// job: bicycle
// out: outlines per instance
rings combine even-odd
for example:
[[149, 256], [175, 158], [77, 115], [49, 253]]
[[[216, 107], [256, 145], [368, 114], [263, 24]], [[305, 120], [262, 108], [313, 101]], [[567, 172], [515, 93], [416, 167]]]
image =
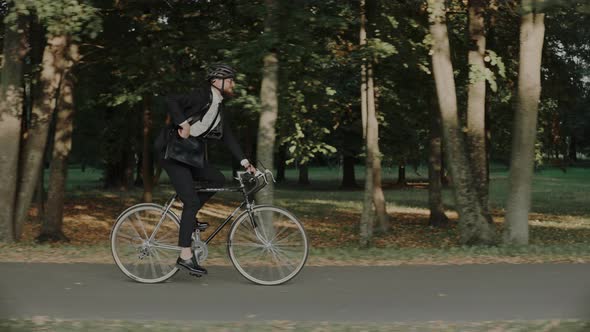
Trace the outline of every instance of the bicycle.
[[[200, 265], [208, 256], [208, 243], [232, 220], [226, 246], [230, 260], [241, 275], [252, 282], [261, 285], [279, 285], [292, 279], [301, 271], [308, 257], [309, 246], [307, 237], [302, 224], [293, 214], [282, 208], [271, 205], [254, 205], [253, 195], [268, 184], [267, 175], [274, 181], [272, 173], [267, 170], [263, 172], [259, 171], [254, 175], [244, 172], [237, 176], [240, 186], [231, 188], [215, 188], [199, 187], [195, 189], [199, 192], [241, 192], [244, 198], [242, 202], [208, 237], [205, 241], [201, 240], [200, 230], [196, 229], [192, 235], [192, 250]], [[120, 214], [112, 228], [110, 237], [112, 254], [117, 266], [128, 278], [143, 283], [157, 283], [166, 281], [177, 273], [176, 259], [181, 249], [177, 244], [180, 222], [178, 216], [170, 209], [178, 197], [175, 193], [163, 206], [152, 203], [142, 203], [130, 207]], [[243, 209], [233, 222], [233, 217]]]

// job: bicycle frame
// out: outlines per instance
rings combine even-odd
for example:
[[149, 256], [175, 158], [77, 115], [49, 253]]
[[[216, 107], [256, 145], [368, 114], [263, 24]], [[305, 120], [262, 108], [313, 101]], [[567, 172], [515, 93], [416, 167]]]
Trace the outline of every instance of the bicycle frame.
[[[245, 193], [244, 186], [240, 178], [241, 187], [225, 188], [200, 188], [195, 191], [200, 192], [240, 192], [244, 195], [244, 200], [215, 230], [203, 243], [207, 244], [233, 219], [237, 212], [241, 210], [245, 206], [257, 238], [263, 243], [268, 242], [260, 235], [255, 221], [252, 215], [253, 204], [248, 197], [249, 193]], [[172, 205], [179, 196], [175, 193], [166, 203], [164, 207], [165, 208], [159, 221], [147, 242], [157, 248], [176, 250], [180, 251], [182, 247], [154, 243], [154, 239], [166, 215], [169, 211]], [[263, 173], [265, 183], [267, 180]]]

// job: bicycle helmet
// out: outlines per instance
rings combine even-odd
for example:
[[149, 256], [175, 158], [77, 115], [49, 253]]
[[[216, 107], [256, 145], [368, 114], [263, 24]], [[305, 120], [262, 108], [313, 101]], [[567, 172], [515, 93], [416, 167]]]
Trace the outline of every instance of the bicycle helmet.
[[207, 80], [210, 81], [214, 79], [223, 79], [230, 78], [234, 79], [236, 75], [236, 71], [230, 66], [225, 64], [216, 64], [209, 67], [207, 74]]

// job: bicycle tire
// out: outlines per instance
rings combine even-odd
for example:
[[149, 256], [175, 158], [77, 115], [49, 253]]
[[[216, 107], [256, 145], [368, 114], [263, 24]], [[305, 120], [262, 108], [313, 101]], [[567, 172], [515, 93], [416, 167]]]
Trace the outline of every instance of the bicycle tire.
[[[110, 237], [111, 251], [114, 261], [121, 272], [131, 279], [143, 283], [157, 283], [166, 281], [178, 272], [176, 261], [179, 252], [175, 249], [165, 249], [159, 248], [153, 245], [163, 245], [176, 246], [180, 222], [177, 216], [171, 211], [167, 212], [158, 232], [154, 238], [154, 243], [148, 243], [147, 239], [166, 210], [161, 205], [150, 203], [141, 203], [126, 209], [117, 219], [111, 231]], [[135, 225], [131, 218], [135, 218]]]
[[291, 280], [300, 273], [306, 263], [309, 251], [309, 242], [302, 224], [293, 214], [286, 210], [275, 206], [267, 205], [261, 205], [253, 207], [251, 214], [256, 222], [256, 226], [259, 230], [257, 235], [247, 211], [241, 214], [234, 222], [229, 231], [227, 243], [229, 258], [233, 265], [243, 277], [254, 283], [261, 285], [279, 285]]

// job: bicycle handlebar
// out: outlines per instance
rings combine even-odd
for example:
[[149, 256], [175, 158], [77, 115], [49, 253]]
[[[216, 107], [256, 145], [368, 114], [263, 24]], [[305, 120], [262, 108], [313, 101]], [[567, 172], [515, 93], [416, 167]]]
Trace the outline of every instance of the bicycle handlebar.
[[277, 182], [271, 170], [267, 169], [262, 170], [258, 169], [254, 174], [247, 172], [238, 172], [238, 177], [236, 178], [240, 183], [245, 192], [247, 196], [251, 194], [259, 191], [267, 185], [269, 184], [269, 180], [266, 176], [270, 176], [270, 178], [273, 182]]

